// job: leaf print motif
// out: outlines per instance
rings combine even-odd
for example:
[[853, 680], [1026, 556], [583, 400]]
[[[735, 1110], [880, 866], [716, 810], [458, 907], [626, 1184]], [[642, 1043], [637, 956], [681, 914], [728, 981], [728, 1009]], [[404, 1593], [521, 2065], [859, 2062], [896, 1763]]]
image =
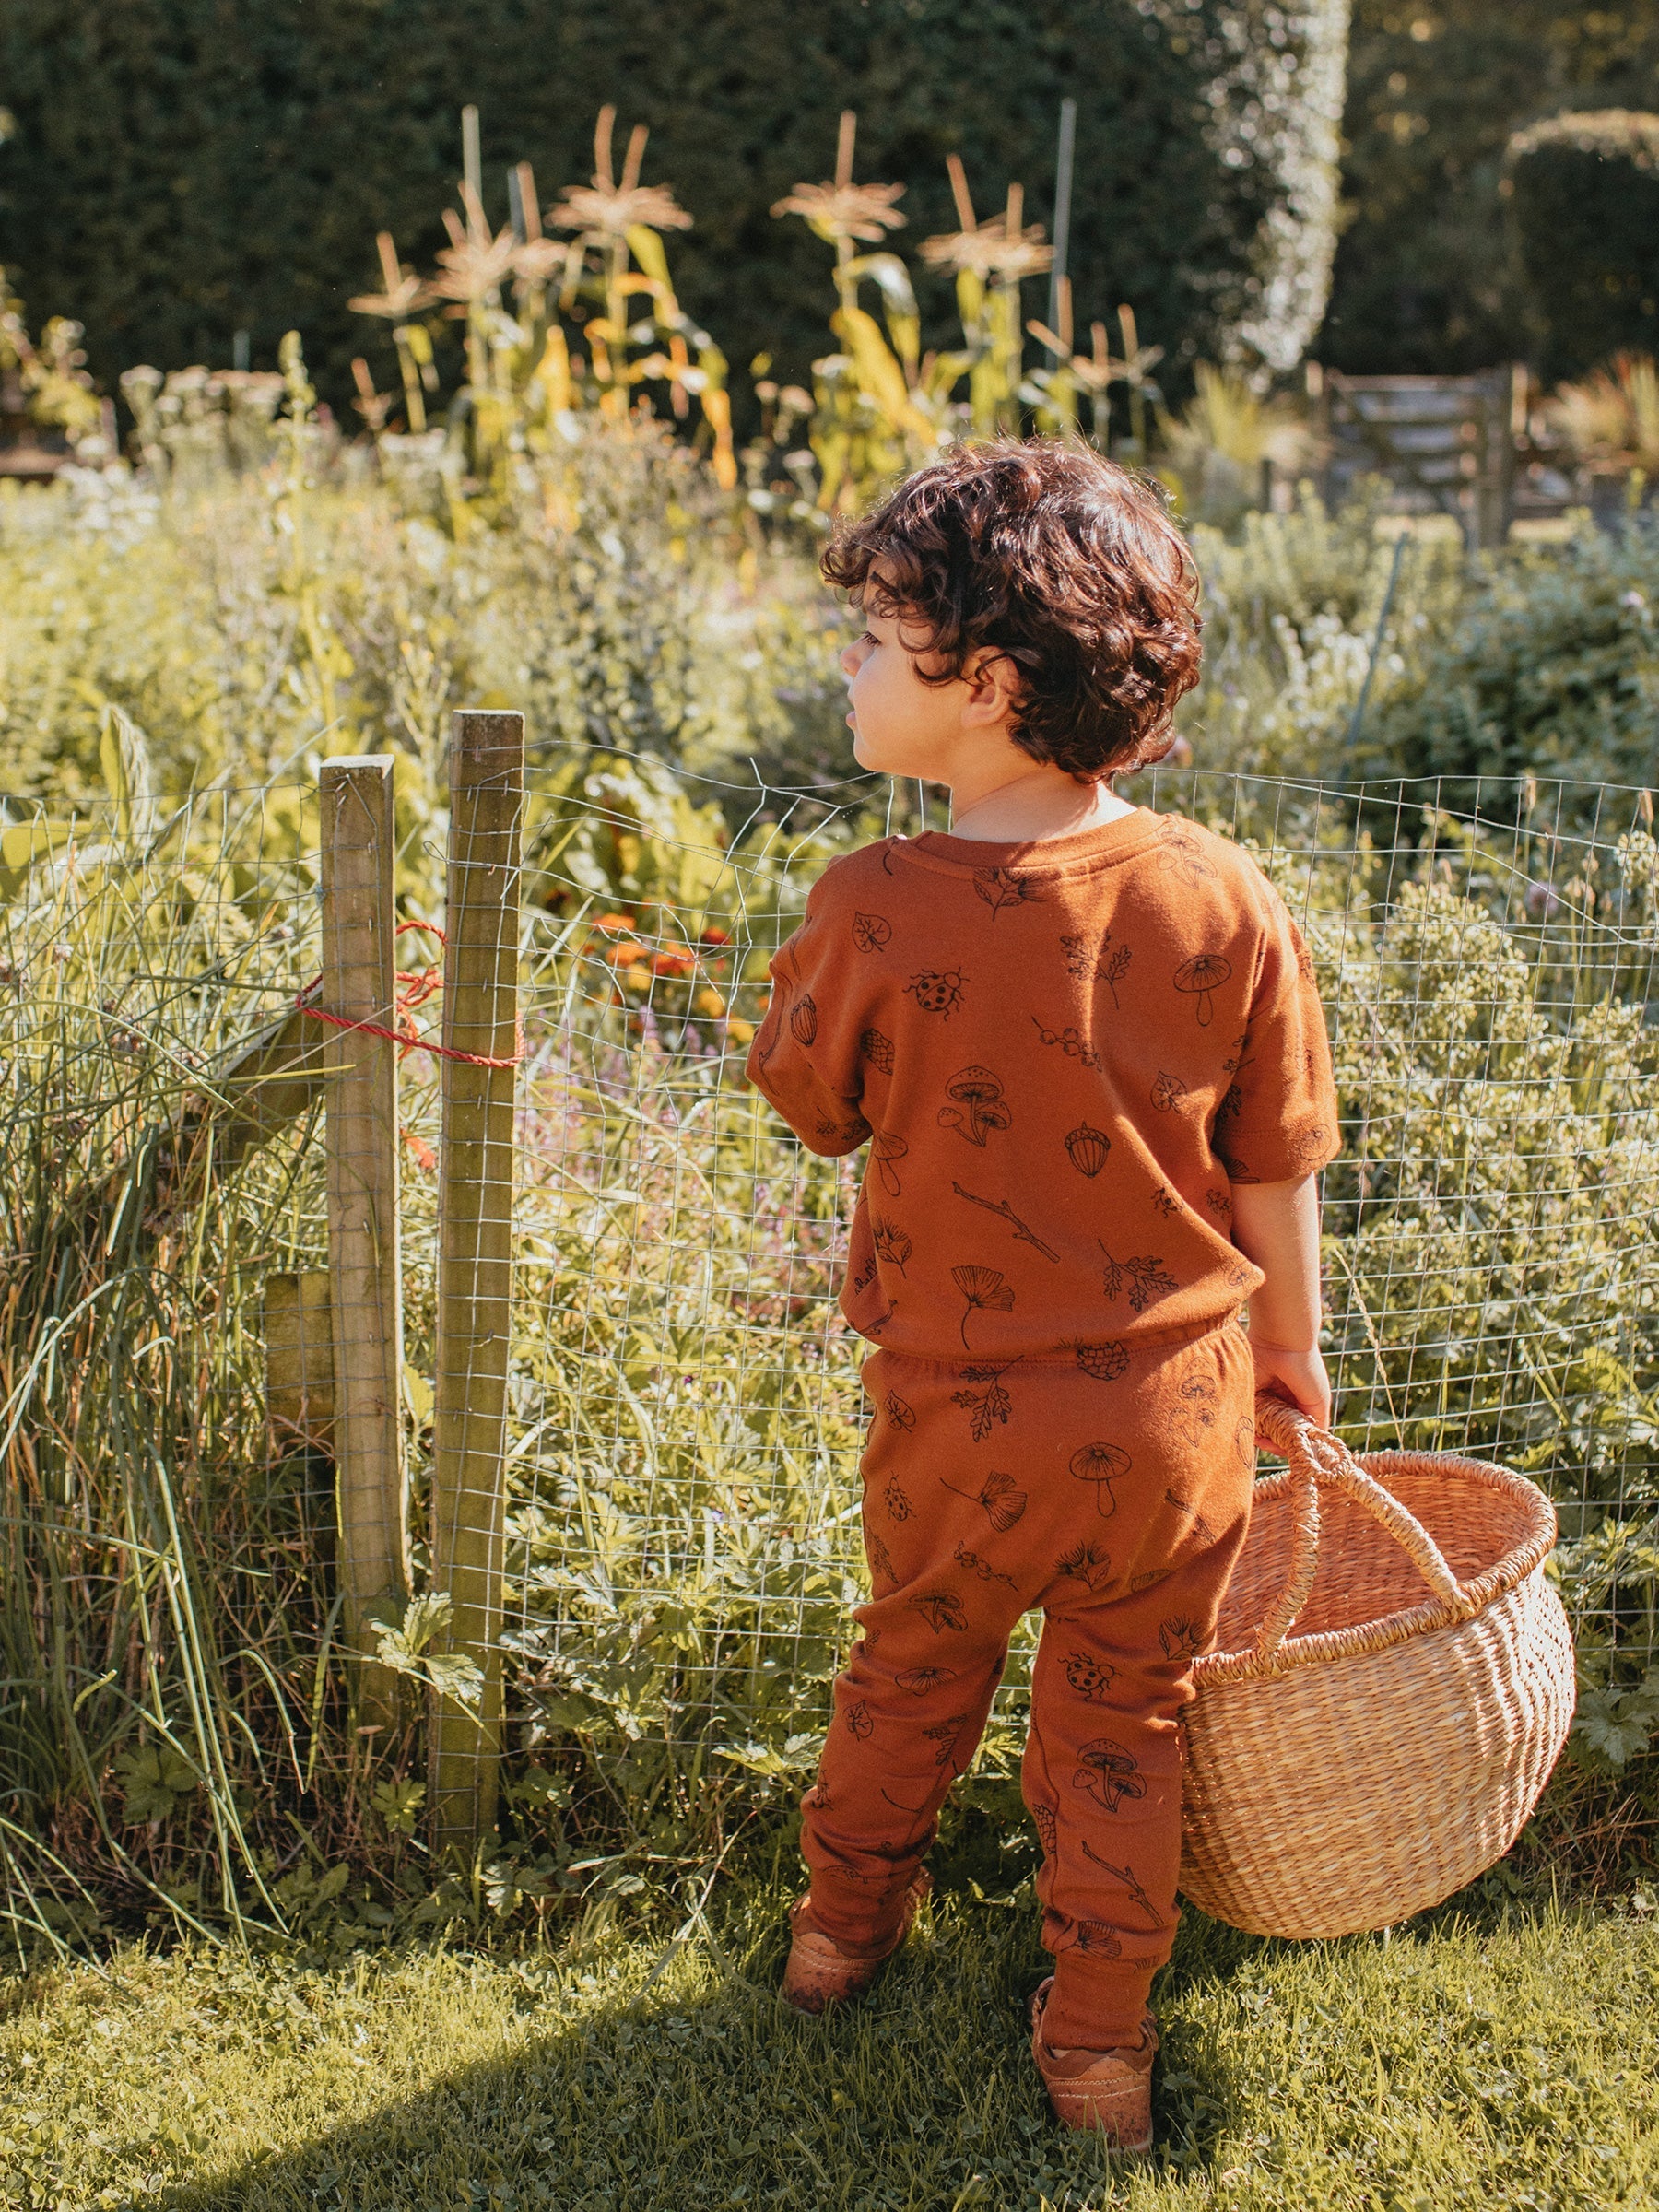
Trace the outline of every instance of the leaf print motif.
[[888, 1196], [895, 1197], [901, 1195], [901, 1185], [896, 1163], [909, 1155], [908, 1142], [894, 1133], [881, 1131], [876, 1133], [872, 1144], [872, 1157], [878, 1181]]
[[952, 1279], [966, 1303], [960, 1331], [965, 1348], [969, 1348], [967, 1327], [969, 1317], [976, 1311], [1008, 1312], [1015, 1304], [1015, 1293], [1000, 1271], [978, 1265], [964, 1265], [951, 1269]]
[[1116, 1931], [1108, 1924], [1089, 1919], [1079, 1919], [1074, 1924], [1076, 1932], [1076, 1947], [1086, 1954], [1115, 1959], [1122, 1956], [1122, 1942]]
[[988, 1069], [976, 1065], [960, 1070], [947, 1086], [947, 1098], [954, 1102], [940, 1109], [937, 1119], [940, 1126], [951, 1128], [971, 1143], [983, 1149], [990, 1131], [1007, 1131], [1013, 1120], [999, 1078]]
[[859, 1043], [860, 1054], [881, 1073], [891, 1075], [894, 1065], [894, 1049], [891, 1040], [877, 1029], [872, 1027], [865, 1030], [861, 1034]]
[[873, 1241], [877, 1257], [885, 1264], [894, 1266], [902, 1275], [913, 1250], [912, 1240], [900, 1227], [888, 1221], [878, 1219], [873, 1223]]
[[1109, 1517], [1116, 1511], [1112, 1484], [1129, 1471], [1134, 1462], [1128, 1453], [1112, 1443], [1098, 1441], [1084, 1446], [1072, 1455], [1069, 1465], [1074, 1478], [1095, 1485], [1097, 1510], [1101, 1517]]
[[956, 1670], [935, 1665], [924, 1665], [900, 1672], [895, 1678], [898, 1686], [909, 1694], [919, 1698], [926, 1696], [934, 1689], [956, 1678]]
[[1131, 1360], [1128, 1347], [1116, 1339], [1097, 1343], [1079, 1343], [1073, 1347], [1079, 1368], [1093, 1379], [1106, 1382], [1116, 1382], [1126, 1371]]
[[908, 1403], [895, 1394], [888, 1392], [884, 1402], [884, 1410], [888, 1420], [897, 1428], [907, 1432], [914, 1429], [916, 1416]]
[[1078, 981], [1090, 975], [1097, 957], [1097, 947], [1091, 939], [1082, 935], [1065, 935], [1060, 940], [1065, 968], [1068, 974]]
[[858, 1740], [867, 1740], [872, 1734], [874, 1724], [866, 1705], [862, 1700], [846, 1709], [845, 1723], [849, 1732]]
[[961, 1712], [923, 1731], [924, 1738], [935, 1745], [935, 1764], [941, 1770], [953, 1763], [956, 1746], [962, 1731], [968, 1725], [970, 1715]]
[[1074, 1691], [1087, 1701], [1103, 1703], [1118, 1671], [1111, 1663], [1083, 1653], [1071, 1652], [1065, 1662], [1065, 1672], [1067, 1682]]
[[953, 1179], [952, 1189], [958, 1196], [1006, 1220], [1012, 1227], [1016, 1241], [1026, 1242], [1053, 1263], [1058, 1264], [1059, 1255], [1056, 1251], [1035, 1234], [1006, 1200], [998, 1202], [978, 1196], [969, 1192]]
[[1104, 981], [1112, 996], [1114, 1007], [1121, 1006], [1116, 987], [1126, 972], [1132, 959], [1132, 949], [1125, 946], [1117, 946], [1097, 971], [1100, 980]]
[[1112, 1580], [1111, 1556], [1092, 1541], [1085, 1541], [1077, 1546], [1056, 1563], [1055, 1576], [1080, 1581], [1092, 1593], [1108, 1585]]
[[1161, 1621], [1159, 1632], [1159, 1641], [1167, 1659], [1195, 1656], [1202, 1648], [1203, 1637], [1198, 1626], [1186, 1616], [1175, 1616]]
[[982, 1382], [987, 1385], [982, 1393], [963, 1388], [952, 1394], [952, 1403], [969, 1410], [971, 1441], [982, 1443], [989, 1437], [994, 1423], [1008, 1424], [1012, 1410], [1012, 1399], [1000, 1379], [1006, 1369], [975, 1368], [963, 1369], [961, 1379], [966, 1382]]
[[988, 1474], [978, 1491], [965, 1490], [939, 1477], [943, 1488], [979, 1505], [985, 1511], [994, 1529], [1001, 1533], [1014, 1526], [1023, 1515], [1028, 1502], [1027, 1493], [1019, 1488], [1011, 1476], [993, 1471]]
[[912, 1515], [912, 1508], [908, 1495], [897, 1479], [893, 1478], [885, 1486], [884, 1500], [889, 1515], [894, 1522], [900, 1524], [908, 1521]]
[[1187, 1086], [1180, 1078], [1160, 1070], [1151, 1090], [1151, 1101], [1155, 1109], [1160, 1112], [1169, 1112], [1180, 1099], [1187, 1095]]
[[961, 1006], [968, 978], [959, 971], [923, 971], [914, 975], [905, 987], [906, 994], [913, 995], [919, 1007], [925, 1012], [939, 1014], [946, 1021]]
[[880, 914], [855, 912], [852, 926], [852, 937], [855, 947], [861, 954], [882, 950], [890, 941], [893, 933], [890, 924]]
[[865, 1547], [873, 1582], [878, 1576], [885, 1581], [896, 1584], [899, 1579], [896, 1574], [890, 1554], [884, 1541], [879, 1535], [866, 1529], [865, 1533]]
[[1142, 1313], [1160, 1296], [1171, 1294], [1180, 1287], [1163, 1269], [1161, 1258], [1156, 1255], [1134, 1255], [1120, 1263], [1113, 1258], [1100, 1239], [1096, 1239], [1107, 1261], [1103, 1273], [1104, 1296], [1113, 1303], [1122, 1292], [1126, 1276], [1129, 1283], [1128, 1299], [1132, 1312]]
[[1007, 906], [1040, 902], [1030, 878], [1005, 868], [975, 870], [973, 879], [976, 893], [991, 909], [994, 917]]
[[792, 1007], [789, 1018], [791, 1030], [796, 1041], [804, 1048], [810, 1047], [816, 1040], [818, 1032], [818, 1015], [814, 998], [808, 994], [803, 995]]
[[1063, 1140], [1073, 1168], [1091, 1181], [1100, 1172], [1112, 1147], [1110, 1136], [1085, 1122], [1069, 1132]]
[[1069, 1025], [1063, 1030], [1056, 1031], [1043, 1023], [1038, 1016], [1031, 1017], [1042, 1042], [1048, 1046], [1058, 1046], [1066, 1056], [1077, 1059], [1083, 1066], [1098, 1070], [1101, 1065], [1100, 1057], [1084, 1041], [1074, 1025]]
[[1231, 963], [1219, 954], [1200, 954], [1182, 963], [1175, 971], [1173, 982], [1177, 992], [1194, 996], [1197, 1023], [1202, 1028], [1208, 1027], [1213, 1018], [1214, 1005], [1212, 994], [1229, 981], [1232, 972]]
[[1014, 1577], [998, 1570], [990, 1562], [959, 1540], [954, 1547], [953, 1556], [957, 1563], [976, 1575], [982, 1582], [995, 1581], [1013, 1590], [1018, 1588]]
[[1139, 1775], [1138, 1763], [1125, 1747], [1112, 1739], [1101, 1737], [1084, 1744], [1078, 1751], [1079, 1765], [1073, 1776], [1074, 1788], [1089, 1795], [1108, 1812], [1115, 1814], [1125, 1800], [1138, 1800], [1146, 1795], [1146, 1783]]
[[1045, 1804], [1038, 1803], [1029, 1807], [1044, 1856], [1053, 1859], [1057, 1848], [1057, 1821], [1053, 1809]]
[[968, 1621], [960, 1598], [951, 1591], [918, 1594], [907, 1602], [908, 1609], [918, 1612], [936, 1636], [947, 1629], [959, 1633], [966, 1632]]

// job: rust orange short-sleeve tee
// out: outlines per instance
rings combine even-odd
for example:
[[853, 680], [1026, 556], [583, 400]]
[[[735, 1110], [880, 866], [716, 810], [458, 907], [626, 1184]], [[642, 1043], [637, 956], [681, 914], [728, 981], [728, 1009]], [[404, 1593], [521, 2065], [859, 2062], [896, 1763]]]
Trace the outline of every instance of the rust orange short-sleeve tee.
[[1139, 809], [1102, 828], [1053, 841], [996, 845], [931, 833], [876, 842], [831, 865], [810, 893], [804, 923], [772, 959], [771, 1003], [747, 1060], [749, 1077], [812, 1150], [832, 1156], [871, 1147], [852, 1233], [842, 1310], [853, 1328], [892, 1350], [934, 1358], [1124, 1359], [1127, 1348], [1222, 1322], [1263, 1280], [1230, 1240], [1230, 1184], [1289, 1180], [1324, 1166], [1339, 1149], [1327, 1039], [1309, 955], [1281, 900], [1246, 853], [1183, 818]]

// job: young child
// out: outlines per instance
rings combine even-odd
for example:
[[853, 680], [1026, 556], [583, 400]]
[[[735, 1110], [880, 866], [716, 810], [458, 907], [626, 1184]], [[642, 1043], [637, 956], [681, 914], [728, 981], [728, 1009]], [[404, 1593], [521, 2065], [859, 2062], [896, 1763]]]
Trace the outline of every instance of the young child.
[[1245, 1531], [1253, 1471], [1253, 1395], [1266, 1387], [1324, 1421], [1314, 1174], [1338, 1149], [1330, 1061], [1310, 959], [1279, 898], [1240, 849], [1182, 818], [1128, 806], [1111, 779], [1167, 751], [1171, 711], [1199, 668], [1196, 580], [1185, 547], [1148, 488], [1089, 452], [1051, 442], [957, 448], [841, 536], [824, 561], [868, 626], [845, 654], [857, 758], [866, 769], [950, 787], [952, 832], [887, 838], [831, 865], [771, 968], [771, 1000], [749, 1056], [750, 1077], [812, 1151], [833, 1156], [870, 1144], [841, 1311], [877, 1347], [863, 1370], [874, 1420], [863, 1463], [865, 1542], [872, 1583], [803, 1825], [811, 1890], [795, 1907], [784, 1994], [807, 2012], [863, 1990], [909, 1931], [943, 1798], [973, 1756], [1018, 1617], [1043, 1609], [1022, 1787], [1045, 1854], [1036, 1881], [1055, 1971], [1032, 1999], [1033, 2052], [1057, 2116], [1128, 2150], [1150, 2146], [1151, 1980], [1171, 1951], [1181, 1834], [1179, 1717]]

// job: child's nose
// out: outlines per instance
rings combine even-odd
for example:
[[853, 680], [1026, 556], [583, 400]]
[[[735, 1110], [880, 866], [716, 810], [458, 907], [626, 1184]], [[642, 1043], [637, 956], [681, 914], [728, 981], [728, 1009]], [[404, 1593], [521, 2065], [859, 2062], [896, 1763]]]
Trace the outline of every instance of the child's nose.
[[861, 642], [854, 642], [844, 649], [840, 656], [840, 665], [844, 677], [850, 681], [861, 667], [865, 657]]

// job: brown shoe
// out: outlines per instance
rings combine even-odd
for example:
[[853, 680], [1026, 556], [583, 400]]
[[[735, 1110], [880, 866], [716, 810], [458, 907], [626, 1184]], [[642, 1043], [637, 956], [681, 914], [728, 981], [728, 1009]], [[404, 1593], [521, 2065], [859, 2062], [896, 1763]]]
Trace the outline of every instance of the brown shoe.
[[1066, 2128], [1101, 2134], [1108, 2148], [1125, 2153], [1149, 2153], [1153, 2139], [1150, 2090], [1152, 2065], [1159, 2044], [1154, 2017], [1149, 2011], [1144, 2017], [1139, 2045], [1100, 2053], [1078, 2049], [1057, 2053], [1041, 2040], [1042, 2017], [1053, 1979], [1045, 1980], [1031, 1999], [1032, 2053], [1056, 2117]]
[[923, 1869], [914, 1874], [905, 1899], [900, 1928], [891, 1942], [880, 1949], [844, 1946], [801, 1922], [810, 1903], [809, 1896], [800, 1899], [790, 1909], [793, 1940], [782, 1986], [782, 1994], [794, 2007], [810, 2015], [819, 2014], [830, 2005], [862, 1995], [907, 1937], [918, 1906], [931, 1893], [931, 1877]]

